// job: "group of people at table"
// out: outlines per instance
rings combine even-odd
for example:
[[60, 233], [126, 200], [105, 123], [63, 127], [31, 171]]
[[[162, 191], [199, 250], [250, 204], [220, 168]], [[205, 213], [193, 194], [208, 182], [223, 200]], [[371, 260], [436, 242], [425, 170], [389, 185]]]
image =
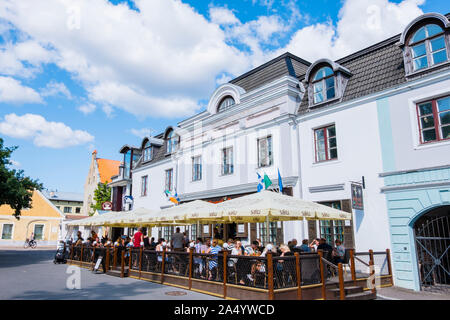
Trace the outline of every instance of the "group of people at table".
[[[240, 240], [230, 238], [225, 242], [216, 238], [189, 240], [185, 233], [181, 233], [178, 226], [170, 241], [160, 238], [156, 243], [153, 238], [149, 239], [141, 227], [132, 237], [120, 236], [114, 244], [105, 236], [101, 240], [93, 230], [88, 241], [84, 241], [79, 231], [76, 245], [86, 244], [95, 247], [104, 247], [113, 245], [117, 247], [141, 247], [154, 250], [161, 253], [157, 255], [157, 262], [162, 263], [162, 251], [175, 252], [188, 252], [192, 249], [195, 254], [193, 263], [195, 276], [210, 280], [217, 280], [222, 277], [223, 263], [218, 258], [219, 252], [227, 251], [231, 256], [226, 263], [236, 282], [243, 285], [255, 281], [255, 275], [265, 273], [265, 264], [262, 258], [270, 251], [276, 260], [274, 268], [275, 273], [295, 273], [295, 264], [289, 263], [283, 257], [293, 256], [294, 252], [305, 253], [313, 253], [321, 250], [327, 254], [323, 256], [336, 264], [344, 261], [345, 249], [340, 240], [336, 240], [334, 249], [324, 238], [314, 239], [310, 244], [308, 240], [303, 240], [300, 246], [295, 238], [286, 244], [275, 245], [270, 242], [263, 246], [261, 240], [257, 239], [245, 247]], [[184, 260], [176, 257], [166, 257], [166, 261], [170, 263], [174, 269]], [[244, 256], [255, 257], [255, 259], [239, 259], [238, 256]]]

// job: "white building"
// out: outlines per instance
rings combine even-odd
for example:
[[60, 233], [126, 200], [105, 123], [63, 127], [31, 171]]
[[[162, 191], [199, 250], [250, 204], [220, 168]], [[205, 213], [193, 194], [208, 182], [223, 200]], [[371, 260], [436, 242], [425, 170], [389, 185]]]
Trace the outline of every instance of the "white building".
[[[144, 138], [140, 151], [142, 155], [132, 169], [132, 194], [135, 208], [160, 209], [171, 205], [163, 190], [175, 190], [182, 202], [199, 199], [215, 202], [254, 192], [257, 187], [257, 174], [270, 176], [274, 189], [278, 187], [278, 169], [283, 177], [284, 193], [333, 206], [353, 213], [353, 220], [344, 222], [322, 221], [305, 221], [271, 224], [271, 241], [282, 242], [323, 237], [330, 242], [342, 238], [346, 247], [354, 247], [358, 251], [392, 249], [395, 280], [397, 285], [419, 289], [419, 270], [423, 265], [416, 254], [413, 226], [418, 217], [436, 207], [445, 218], [450, 214], [441, 207], [449, 204], [450, 169], [448, 136], [450, 112], [445, 100], [450, 94], [449, 18], [439, 14], [426, 14], [413, 21], [401, 34], [335, 61], [324, 58], [311, 63], [289, 53], [284, 54], [220, 86], [213, 92], [206, 110], [153, 137]], [[189, 227], [190, 238], [212, 236], [212, 227], [218, 227], [223, 237], [236, 236], [247, 242], [262, 237], [266, 229], [263, 224], [247, 224], [240, 226]], [[363, 185], [363, 210], [352, 209], [351, 183]], [[169, 238], [172, 232], [169, 227], [153, 232], [153, 236]], [[422, 103], [429, 103], [429, 114], [420, 113]], [[419, 183], [424, 193], [419, 194], [415, 188]], [[416, 170], [424, 173], [418, 176]]]

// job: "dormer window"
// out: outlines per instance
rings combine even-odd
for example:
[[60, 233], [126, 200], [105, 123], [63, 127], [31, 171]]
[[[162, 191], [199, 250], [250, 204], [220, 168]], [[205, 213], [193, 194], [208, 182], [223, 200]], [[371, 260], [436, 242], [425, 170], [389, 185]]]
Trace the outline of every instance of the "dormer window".
[[144, 147], [144, 153], [143, 160], [144, 162], [152, 160], [152, 147], [150, 141], [147, 141]]
[[333, 70], [329, 67], [323, 67], [317, 71], [313, 79], [313, 88], [314, 96], [313, 94], [314, 104], [320, 103], [331, 99], [335, 97], [335, 79]]
[[222, 100], [219, 105], [217, 111], [219, 113], [224, 111], [228, 109], [234, 105], [235, 104], [235, 100], [230, 96], [228, 96], [223, 99]]
[[412, 37], [409, 43], [411, 49], [413, 65], [413, 70], [415, 71], [419, 70], [444, 62], [448, 60], [444, 30], [439, 26], [435, 24], [428, 24], [416, 31]]
[[167, 136], [167, 153], [171, 153], [176, 151], [178, 147], [179, 137], [175, 134], [173, 130], [171, 130]]

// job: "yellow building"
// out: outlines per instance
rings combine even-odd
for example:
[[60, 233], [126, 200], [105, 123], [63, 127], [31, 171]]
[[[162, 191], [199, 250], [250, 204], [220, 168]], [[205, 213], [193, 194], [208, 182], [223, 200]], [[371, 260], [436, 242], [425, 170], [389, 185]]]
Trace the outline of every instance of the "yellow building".
[[13, 216], [14, 210], [8, 205], [4, 205], [0, 206], [0, 246], [22, 246], [26, 238], [30, 238], [31, 234], [34, 233], [38, 246], [47, 245], [56, 245], [61, 233], [61, 226], [64, 216], [40, 191], [35, 190], [32, 197], [32, 208], [28, 209], [22, 209], [19, 221]]

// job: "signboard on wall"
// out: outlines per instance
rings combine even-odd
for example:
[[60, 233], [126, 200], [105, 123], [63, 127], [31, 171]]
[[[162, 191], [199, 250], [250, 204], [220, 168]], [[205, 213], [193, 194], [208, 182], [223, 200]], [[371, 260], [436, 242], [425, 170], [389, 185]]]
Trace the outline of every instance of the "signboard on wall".
[[361, 185], [357, 184], [351, 184], [351, 194], [352, 204], [352, 208], [358, 210], [363, 210], [363, 189]]
[[103, 202], [102, 205], [102, 210], [112, 210], [112, 203], [107, 201], [108, 202]]

